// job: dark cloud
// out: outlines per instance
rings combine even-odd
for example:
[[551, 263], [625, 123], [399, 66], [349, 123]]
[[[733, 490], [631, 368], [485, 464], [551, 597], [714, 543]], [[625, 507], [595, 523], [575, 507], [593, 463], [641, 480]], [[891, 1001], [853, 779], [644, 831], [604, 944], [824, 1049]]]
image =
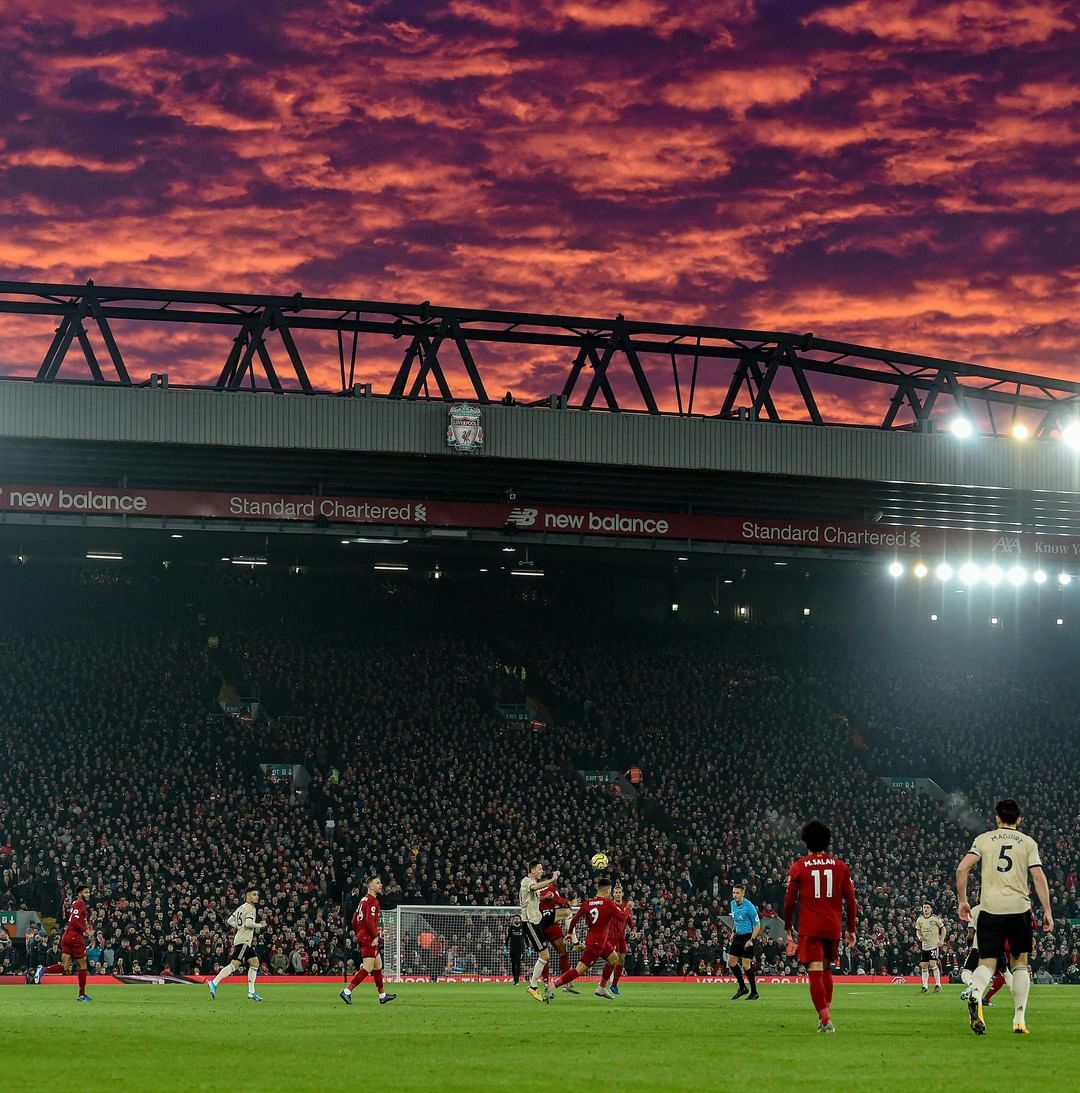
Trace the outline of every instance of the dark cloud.
[[[779, 3], [749, 0], [453, 0], [439, 5], [399, 0], [182, 4], [175, 0], [75, 0], [31, 13], [15, 0], [1, 0], [5, 109], [0, 116], [0, 258], [10, 277], [293, 291], [593, 314], [613, 314], [814, 332], [826, 336], [1072, 374], [1077, 370], [1077, 112], [1073, 81], [1079, 22], [1068, 0], [984, 0], [979, 5], [893, 0]], [[498, 357], [499, 381], [518, 392], [546, 394], [562, 362], [555, 353]], [[197, 337], [186, 346], [192, 377], [215, 373], [218, 353]], [[336, 383], [336, 349], [315, 352], [320, 380]], [[153, 339], [131, 350], [136, 367], [155, 368]], [[9, 341], [22, 370], [41, 353]]]

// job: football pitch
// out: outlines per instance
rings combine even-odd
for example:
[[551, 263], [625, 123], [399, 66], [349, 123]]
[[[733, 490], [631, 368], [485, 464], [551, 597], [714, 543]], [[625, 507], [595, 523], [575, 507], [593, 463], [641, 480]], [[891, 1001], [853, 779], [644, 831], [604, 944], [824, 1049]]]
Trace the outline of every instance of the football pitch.
[[561, 994], [547, 1006], [508, 985], [401, 985], [396, 1002], [380, 1007], [369, 984], [360, 986], [351, 1007], [342, 1004], [333, 985], [280, 985], [260, 980], [263, 1004], [248, 1002], [240, 979], [225, 983], [213, 1003], [202, 986], [98, 986], [93, 1004], [77, 1005], [68, 985], [0, 988], [0, 1026], [5, 1030], [1, 1086], [6, 1093], [24, 1090], [326, 1090], [374, 1086], [392, 1090], [502, 1090], [580, 1088], [602, 1083], [615, 1090], [737, 1090], [743, 1093], [812, 1089], [904, 1091], [962, 1088], [1054, 1091], [1078, 1089], [1080, 989], [1033, 986], [1029, 1037], [1013, 1036], [1008, 990], [987, 1013], [988, 1035], [978, 1038], [969, 1032], [958, 986], [925, 997], [913, 986], [837, 986], [834, 1006], [835, 1036], [820, 1035], [805, 986], [762, 984], [760, 1002], [731, 1001], [729, 987], [625, 983], [621, 999], [597, 999], [587, 983], [578, 997]]

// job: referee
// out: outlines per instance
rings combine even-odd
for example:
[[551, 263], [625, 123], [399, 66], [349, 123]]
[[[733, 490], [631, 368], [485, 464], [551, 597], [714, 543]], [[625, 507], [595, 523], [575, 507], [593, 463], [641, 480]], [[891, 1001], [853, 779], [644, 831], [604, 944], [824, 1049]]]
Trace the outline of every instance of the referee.
[[[733, 922], [733, 934], [730, 945], [728, 963], [739, 984], [737, 992], [731, 997], [733, 1001], [748, 995], [748, 1000], [758, 1000], [759, 996], [756, 985], [756, 976], [753, 968], [754, 942], [761, 932], [761, 924], [758, 912], [754, 905], [745, 898], [746, 884], [736, 884], [733, 888], [733, 898], [730, 905]], [[744, 969], [749, 982], [749, 990], [744, 979]]]

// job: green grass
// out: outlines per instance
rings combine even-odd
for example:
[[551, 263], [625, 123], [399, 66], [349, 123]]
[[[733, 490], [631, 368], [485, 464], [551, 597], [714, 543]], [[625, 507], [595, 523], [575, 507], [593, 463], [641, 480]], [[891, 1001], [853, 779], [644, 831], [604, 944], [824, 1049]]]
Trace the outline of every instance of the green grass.
[[834, 1003], [835, 1036], [821, 1036], [806, 986], [762, 986], [760, 1002], [732, 1002], [727, 986], [626, 984], [620, 1000], [595, 999], [589, 983], [578, 998], [561, 994], [549, 1007], [533, 1001], [520, 988], [498, 985], [401, 985], [397, 1002], [379, 1007], [370, 984], [361, 985], [350, 1008], [340, 1002], [335, 986], [259, 984], [266, 1002], [249, 1003], [240, 979], [225, 983], [213, 1003], [202, 986], [98, 986], [92, 1005], [76, 1005], [71, 986], [0, 987], [0, 1026], [4, 1031], [0, 1083], [3, 1090], [227, 1090], [234, 1091], [325, 1090], [378, 1087], [390, 1091], [566, 1089], [602, 1082], [614, 1090], [822, 1090], [934, 1091], [942, 1089], [1076, 1090], [1080, 988], [1032, 987], [1029, 1038], [1011, 1035], [1011, 999], [1006, 989], [988, 1015], [989, 1034], [981, 1039], [970, 1034], [957, 986], [924, 997], [912, 986], [838, 986]]

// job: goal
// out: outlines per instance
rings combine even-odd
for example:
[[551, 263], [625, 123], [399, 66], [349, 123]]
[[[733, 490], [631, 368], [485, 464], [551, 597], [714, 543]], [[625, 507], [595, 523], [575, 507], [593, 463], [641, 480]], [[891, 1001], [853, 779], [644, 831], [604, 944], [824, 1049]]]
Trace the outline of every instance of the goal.
[[[508, 980], [512, 975], [509, 947], [510, 920], [521, 911], [513, 906], [448, 906], [402, 906], [382, 913], [380, 921], [383, 943], [384, 974], [393, 981], [449, 979], [460, 981]], [[535, 954], [528, 948], [522, 962], [526, 973], [531, 969]]]

